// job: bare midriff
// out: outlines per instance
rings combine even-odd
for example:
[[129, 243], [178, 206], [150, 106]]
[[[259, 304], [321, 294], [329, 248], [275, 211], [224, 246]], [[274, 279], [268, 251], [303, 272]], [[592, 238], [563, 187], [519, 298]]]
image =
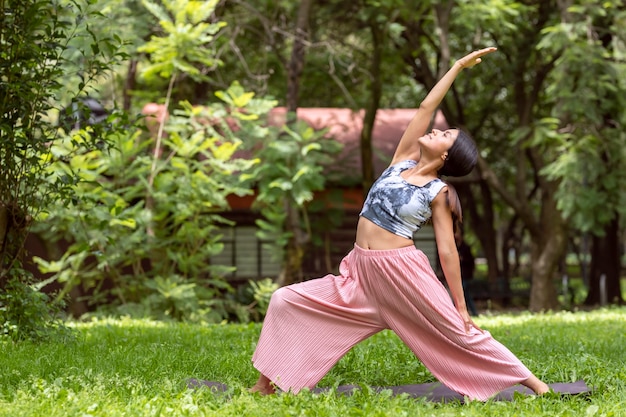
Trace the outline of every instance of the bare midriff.
[[357, 228], [356, 237], [356, 244], [363, 249], [378, 250], [396, 249], [410, 246], [414, 244], [412, 240], [399, 236], [384, 229], [364, 217], [360, 217]]

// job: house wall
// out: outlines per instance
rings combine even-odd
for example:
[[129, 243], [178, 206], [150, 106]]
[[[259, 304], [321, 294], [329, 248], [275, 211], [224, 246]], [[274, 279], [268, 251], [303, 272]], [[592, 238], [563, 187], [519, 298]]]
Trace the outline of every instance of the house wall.
[[[255, 224], [258, 215], [252, 211], [240, 210], [224, 214], [225, 217], [235, 222], [234, 226], [223, 228], [224, 251], [211, 259], [212, 263], [237, 267], [227, 278], [234, 285], [268, 277], [275, 278], [280, 271], [281, 255], [271, 245], [272, 241], [261, 241], [256, 235], [257, 228]], [[313, 237], [307, 247], [302, 266], [304, 280], [322, 277], [330, 273], [337, 275], [342, 258], [353, 248], [360, 209], [346, 208], [337, 214], [331, 214], [327, 211], [311, 214], [310, 218]], [[425, 225], [416, 237], [416, 247], [424, 252], [428, 257], [434, 270], [439, 271], [437, 252], [432, 225]], [[340, 215], [336, 225], [328, 226], [328, 215]]]

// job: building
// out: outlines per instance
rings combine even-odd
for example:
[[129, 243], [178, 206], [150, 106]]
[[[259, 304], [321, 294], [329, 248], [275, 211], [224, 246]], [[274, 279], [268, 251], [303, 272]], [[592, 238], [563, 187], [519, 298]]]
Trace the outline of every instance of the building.
[[[326, 190], [315, 195], [314, 202], [324, 202], [325, 210], [312, 214], [315, 238], [304, 259], [303, 268], [305, 280], [337, 272], [340, 261], [353, 247], [358, 215], [364, 200], [364, 192], [361, 185], [361, 172], [360, 137], [363, 125], [363, 111], [356, 112], [343, 108], [299, 108], [297, 114], [298, 118], [307, 122], [315, 129], [328, 129], [328, 135], [345, 145], [332, 166], [326, 167], [330, 175], [342, 178], [341, 183], [326, 183]], [[270, 242], [264, 242], [257, 237], [255, 221], [259, 216], [250, 209], [255, 196], [232, 196], [229, 200], [232, 210], [223, 216], [234, 221], [234, 226], [223, 229], [224, 251], [211, 261], [217, 264], [237, 267], [230, 279], [236, 282], [276, 276], [280, 269], [280, 263], [270, 247]], [[402, 134], [415, 113], [416, 109], [380, 109], [377, 113], [372, 139], [374, 171], [377, 177], [388, 165]], [[432, 227], [426, 226], [420, 232], [421, 237], [417, 244], [428, 256], [435, 269], [437, 257]], [[286, 108], [275, 108], [270, 114], [270, 124], [285, 123]], [[438, 112], [433, 123], [434, 128], [447, 129], [447, 124], [442, 114]]]

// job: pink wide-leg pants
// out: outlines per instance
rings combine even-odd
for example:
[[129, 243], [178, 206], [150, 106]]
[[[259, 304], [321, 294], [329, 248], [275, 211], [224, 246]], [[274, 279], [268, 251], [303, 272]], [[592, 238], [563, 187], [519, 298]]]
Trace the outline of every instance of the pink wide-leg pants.
[[442, 384], [472, 399], [485, 400], [502, 390], [523, 381], [531, 376], [531, 372], [508, 349], [498, 342], [486, 331], [482, 332], [473, 328], [467, 335], [463, 322], [447, 291], [434, 273], [425, 255], [413, 246], [391, 250], [366, 250], [356, 246], [342, 261], [339, 276], [331, 275], [281, 288], [273, 294], [253, 358], [254, 366], [282, 390], [297, 393], [304, 387], [312, 388], [354, 345], [384, 329], [392, 329]]

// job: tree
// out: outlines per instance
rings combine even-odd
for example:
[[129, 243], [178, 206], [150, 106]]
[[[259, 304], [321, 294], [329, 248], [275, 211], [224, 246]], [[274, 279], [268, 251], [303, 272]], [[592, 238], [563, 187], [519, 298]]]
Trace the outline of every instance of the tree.
[[[164, 0], [164, 7], [149, 0], [143, 0], [144, 5], [159, 21], [165, 36], [153, 36], [146, 44], [139, 48], [139, 52], [145, 52], [150, 55], [150, 63], [143, 71], [142, 76], [149, 80], [161, 77], [169, 80], [164, 104], [165, 110], [169, 112], [170, 102], [177, 78], [180, 74], [186, 75], [198, 80], [206, 78], [203, 72], [203, 67], [212, 67], [218, 63], [211, 48], [215, 35], [226, 23], [221, 21], [214, 23], [207, 22], [208, 18], [214, 13], [218, 0], [212, 0], [207, 2], [180, 0]], [[162, 118], [155, 140], [151, 170], [148, 180], [148, 188], [146, 196], [146, 209], [152, 210], [154, 203], [154, 197], [151, 189], [158, 174], [163, 152], [162, 143], [166, 118]], [[148, 226], [148, 235], [154, 234]]]
[[[133, 105], [135, 101], [148, 100], [163, 96], [153, 83], [146, 86], [139, 77], [139, 70], [145, 62], [145, 56], [136, 50], [160, 28], [154, 21], [152, 14], [145, 13], [146, 9], [143, 5], [141, 0], [98, 0], [97, 6], [101, 13], [105, 14], [114, 24], [100, 24], [96, 21], [92, 23], [90, 30], [98, 37], [107, 37], [115, 33], [124, 39], [125, 49], [128, 55], [127, 59], [117, 65], [115, 69], [115, 77], [111, 78], [109, 83], [103, 83], [103, 89], [100, 93], [100, 98], [107, 102], [118, 102], [123, 110], [130, 113], [136, 110]], [[163, 88], [168, 87], [165, 82]]]
[[[613, 18], [600, 27], [612, 27], [610, 21], [621, 22], [617, 3], [590, 2], [585, 6], [575, 6], [568, 12], [568, 2], [482, 1], [421, 3], [417, 12], [413, 4], [398, 4], [394, 11], [394, 28], [401, 27], [400, 36], [392, 39], [405, 65], [404, 74], [411, 73], [417, 84], [427, 89], [433, 86], [441, 72], [451, 64], [450, 59], [474, 48], [490, 45], [498, 46], [499, 50], [477, 69], [472, 69], [456, 83], [441, 107], [449, 123], [466, 129], [478, 140], [483, 156], [476, 172], [479, 176], [469, 188], [459, 183], [459, 189], [465, 201], [476, 201], [478, 210], [468, 209], [488, 259], [490, 280], [494, 281], [508, 269], [507, 256], [499, 256], [497, 245], [498, 233], [513, 231], [521, 248], [528, 242], [531, 259], [529, 263], [532, 286], [530, 308], [535, 311], [557, 308], [558, 301], [554, 277], [564, 255], [572, 224], [579, 228], [567, 213], [562, 174], [554, 174], [555, 164], [565, 154], [563, 130], [568, 118], [557, 109], [565, 103], [575, 104], [577, 97], [562, 95], [556, 103], [553, 87], [559, 73], [567, 67], [564, 43], [548, 41], [553, 33], [569, 33], [565, 38], [585, 33], [562, 18], [573, 11], [583, 17], [588, 6], [594, 10], [586, 15], [609, 13]], [[367, 57], [376, 56], [373, 42], [358, 42], [371, 36], [364, 31], [363, 19], [355, 18], [357, 11], [368, 14], [367, 3], [354, 3], [340, 10], [334, 1], [321, 2], [315, 14], [320, 24], [314, 26], [311, 45], [320, 45], [315, 41], [323, 39], [327, 48], [311, 48], [303, 74], [303, 86], [318, 86], [320, 82], [307, 82], [307, 74], [317, 71], [320, 58], [348, 47]], [[345, 87], [346, 94], [331, 96], [305, 93], [307, 102], [346, 103], [355, 108], [365, 107], [369, 97], [363, 77], [355, 77], [352, 71], [353, 80], [336, 84]], [[401, 72], [381, 70], [382, 84], [381, 103], [397, 103], [389, 89], [399, 85], [383, 77]], [[372, 59], [356, 59], [347, 53], [340, 55], [364, 73]], [[373, 16], [376, 10], [388, 17], [388, 1], [370, 5]], [[401, 104], [415, 105], [414, 95]], [[614, 158], [622, 153], [613, 150], [605, 154]], [[607, 103], [617, 103], [616, 95], [607, 98]], [[605, 70], [598, 66], [592, 76]], [[614, 192], [614, 198], [622, 198], [623, 193]], [[610, 32], [617, 35], [618, 24]]]
[[[238, 2], [229, 12], [241, 17], [237, 19], [229, 39], [229, 47], [236, 52], [243, 42], [256, 42], [260, 50], [270, 47], [274, 56], [269, 58], [237, 53], [230, 55], [238, 57], [237, 62], [239, 68], [245, 68], [248, 75], [268, 71], [267, 60], [280, 63], [271, 70], [273, 79], [278, 73], [284, 76], [277, 79], [284, 85], [275, 85], [274, 90], [280, 93], [279, 100], [285, 103], [287, 108], [286, 125], [275, 132], [276, 136], [260, 144], [255, 142], [248, 144], [255, 150], [255, 156], [260, 158], [260, 164], [255, 168], [251, 177], [258, 189], [258, 194], [255, 205], [264, 217], [257, 222], [260, 228], [259, 234], [276, 242], [276, 253], [281, 253], [282, 267], [277, 280], [281, 286], [303, 280], [301, 266], [306, 246], [310, 244], [311, 232], [306, 204], [313, 198], [312, 191], [322, 189], [324, 182], [323, 163], [328, 161], [328, 155], [338, 150], [338, 145], [323, 139], [320, 132], [315, 132], [305, 124], [296, 121], [296, 112], [301, 103], [301, 91], [306, 53], [311, 46], [311, 39], [314, 35], [310, 23], [315, 17], [313, 0], [304, 0], [295, 4], [283, 2], [268, 2], [265, 9], [257, 9], [252, 3]], [[239, 7], [247, 10], [246, 16], [239, 14]], [[252, 39], [243, 37], [244, 32], [255, 35]], [[251, 65], [259, 63], [260, 68]]]
[[[377, 112], [381, 105], [383, 90], [384, 77], [382, 73], [386, 47], [389, 42], [398, 42], [397, 26], [397, 21], [405, 9], [402, 2], [391, 0], [384, 2], [376, 1], [372, 2], [365, 0], [357, 14], [363, 25], [369, 32], [371, 39], [371, 52], [369, 60], [369, 69], [367, 73], [365, 82], [367, 95], [364, 100], [364, 106], [363, 126], [360, 137], [362, 176], [362, 189], [365, 198], [375, 179], [375, 175], [373, 163], [373, 133]], [[414, 10], [415, 14], [423, 13], [425, 8], [421, 10]]]
[[[624, 125], [626, 121], [623, 110], [626, 100], [625, 69], [623, 40], [626, 34], [622, 25], [626, 12], [618, 2], [604, 2], [601, 9], [592, 4], [578, 5], [565, 1], [561, 3], [561, 23], [545, 30], [545, 37], [539, 46], [542, 50], [559, 56], [552, 74], [548, 98], [552, 104], [552, 115], [558, 118], [558, 135], [554, 139], [561, 152], [555, 161], [545, 167], [546, 175], [559, 181], [557, 193], [558, 206], [569, 223], [582, 232], [592, 234], [591, 269], [588, 295], [585, 303], [591, 305], [605, 301], [623, 303], [620, 284], [621, 270], [619, 231], [619, 219], [626, 214], [626, 196], [623, 191], [626, 184], [626, 174], [623, 169], [626, 161]], [[605, 278], [605, 293], [600, 289]]]
[[[309, 38], [309, 23], [313, 0], [300, 0], [298, 8], [291, 49], [291, 57], [287, 70], [287, 124], [289, 129], [293, 129], [297, 121], [297, 111], [299, 99], [299, 91], [300, 81], [305, 60], [306, 48]], [[305, 252], [305, 248], [310, 238], [310, 233], [306, 233], [302, 227], [299, 209], [304, 202], [299, 199], [285, 198], [283, 202], [286, 215], [285, 228], [288, 236], [285, 249], [282, 267], [278, 280], [279, 285], [286, 285], [302, 280], [302, 260]], [[289, 170], [293, 171], [294, 167], [290, 165]]]
[[[491, 112], [498, 106], [500, 110], [498, 118], [492, 117], [488, 133], [496, 136], [500, 142], [486, 148], [490, 155], [479, 164], [482, 176], [514, 212], [530, 237], [530, 267], [532, 280], [530, 310], [537, 311], [553, 309], [558, 306], [557, 292], [553, 281], [553, 277], [565, 251], [567, 239], [567, 225], [558, 209], [555, 195], [559, 180], [548, 178], [542, 173], [542, 169], [553, 160], [558, 150], [551, 145], [550, 139], [555, 133], [547, 117], [549, 110], [543, 93], [547, 85], [546, 81], [558, 56], [541, 54], [536, 51], [536, 46], [541, 40], [541, 29], [547, 27], [556, 22], [558, 11], [551, 3], [542, 3], [525, 5], [514, 3], [515, 8], [503, 9], [499, 20], [507, 22], [495, 36], [498, 43], [499, 53], [492, 66], [501, 69], [494, 71], [501, 89], [493, 89]], [[508, 165], [498, 165], [497, 158], [508, 160]], [[516, 38], [526, 40], [521, 46]], [[507, 130], [513, 133], [506, 138]], [[514, 117], [508, 120], [502, 117]], [[495, 23], [490, 21], [490, 28]]]
[[[30, 277], [21, 267], [24, 242], [34, 220], [56, 200], [69, 201], [75, 197], [70, 186], [79, 180], [75, 172], [68, 172], [48, 183], [51, 158], [50, 146], [60, 139], [53, 115], [59, 111], [62, 99], [74, 99], [86, 93], [99, 77], [104, 76], [123, 55], [122, 41], [118, 37], [96, 38], [90, 30], [90, 23], [101, 18], [89, 2], [56, 0], [52, 1], [25, 0], [21, 1], [2, 0], [0, 6], [3, 12], [0, 28], [2, 47], [0, 51], [0, 66], [4, 69], [0, 89], [0, 112], [3, 116], [0, 122], [0, 256], [0, 289], [4, 292], [14, 290], [17, 296], [37, 292], [37, 287], [31, 287]], [[4, 296], [0, 301], [0, 317], [3, 332], [27, 336], [32, 329], [21, 329], [10, 322], [24, 311], [6, 309]], [[91, 139], [80, 144], [84, 150], [98, 149], [105, 146], [96, 130]], [[42, 312], [41, 321], [36, 320], [28, 325], [45, 327], [48, 316]]]
[[[126, 132], [114, 136], [112, 149], [82, 153], [76, 151], [77, 144], [89, 136], [89, 130], [77, 130], [54, 145], [55, 164], [51, 167], [56, 174], [72, 170], [78, 172], [83, 180], [75, 188], [81, 199], [71, 204], [52, 207], [45, 223], [40, 223], [34, 227], [47, 241], [56, 243], [64, 237], [70, 244], [64, 254], [51, 261], [37, 259], [42, 271], [53, 274], [51, 279], [62, 285], [61, 297], [73, 290], [75, 305], [87, 301], [78, 315], [94, 308], [104, 309], [111, 314], [118, 313], [153, 317], [159, 319], [197, 320], [219, 322], [230, 317], [247, 322], [250, 311], [227, 297], [233, 291], [224, 277], [231, 269], [211, 262], [211, 258], [223, 250], [220, 227], [229, 222], [220, 215], [229, 208], [227, 200], [228, 195], [244, 195], [252, 192], [238, 175], [254, 165], [254, 161], [237, 158], [235, 154], [242, 144], [241, 135], [264, 135], [265, 130], [257, 124], [275, 103], [268, 100], [253, 100], [237, 84], [222, 93], [227, 102], [196, 107], [185, 101], [170, 114], [163, 129], [163, 155], [154, 172], [150, 146], [155, 139], [132, 124]], [[152, 197], [148, 207], [147, 196]]]
[[81, 153], [76, 145], [91, 137], [88, 129], [74, 131], [51, 149], [55, 157], [54, 172], [77, 171], [83, 180], [75, 186], [75, 193], [83, 197], [79, 202], [55, 207], [47, 219], [55, 228], [39, 230], [53, 241], [67, 236], [70, 246], [60, 259], [52, 261], [38, 260], [42, 270], [54, 274], [49, 280], [56, 280], [63, 285], [62, 295], [78, 287], [89, 296], [91, 307], [109, 307], [109, 312], [124, 312], [163, 318], [222, 321], [232, 315], [246, 322], [249, 311], [223, 295], [233, 290], [224, 279], [225, 267], [211, 264], [211, 257], [223, 249], [219, 227], [228, 221], [218, 214], [228, 209], [227, 196], [251, 193], [250, 187], [238, 177], [257, 161], [234, 156], [242, 143], [239, 135], [265, 137], [267, 133], [262, 117], [276, 104], [273, 100], [254, 99], [254, 94], [243, 91], [236, 82], [216, 96], [223, 101], [196, 107], [187, 101], [171, 104], [177, 80], [186, 76], [201, 81], [207, 78], [206, 70], [218, 62], [212, 49], [214, 37], [224, 25], [222, 21], [210, 22], [218, 2], [174, 0], [159, 4], [147, 0], [142, 3], [158, 20], [162, 31], [137, 50], [146, 53], [150, 61], [143, 66], [142, 76], [149, 82], [162, 78], [168, 82], [164, 105], [156, 105], [158, 118], [147, 110], [147, 122], [156, 124], [155, 137], [144, 134], [134, 125], [129, 125], [127, 131], [113, 137], [114, 149]]

